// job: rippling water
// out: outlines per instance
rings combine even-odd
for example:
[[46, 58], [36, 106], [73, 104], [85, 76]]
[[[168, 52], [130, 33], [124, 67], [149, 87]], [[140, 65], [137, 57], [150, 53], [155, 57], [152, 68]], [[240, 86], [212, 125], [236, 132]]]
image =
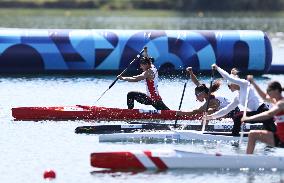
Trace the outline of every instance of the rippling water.
[[[141, 173], [105, 173], [96, 171], [90, 165], [90, 153], [95, 151], [110, 150], [143, 149], [160, 149], [175, 148], [189, 150], [197, 152], [214, 152], [219, 151], [232, 154], [237, 153], [244, 153], [245, 149], [245, 145], [239, 150], [226, 143], [192, 143], [172, 144], [162, 143], [156, 144], [114, 143], [99, 143], [97, 135], [79, 135], [74, 133], [74, 129], [78, 126], [85, 125], [89, 125], [95, 121], [84, 122], [80, 120], [76, 121], [42, 121], [38, 122], [28, 121], [13, 121], [10, 110], [12, 107], [27, 106], [51, 106], [74, 105], [78, 104], [87, 105], [94, 105], [96, 100], [115, 78], [115, 76], [62, 76], [58, 75], [50, 76], [43, 76], [4, 76], [0, 78], [1, 91], [1, 102], [0, 145], [1, 149], [0, 154], [0, 182], [38, 182], [43, 181], [42, 175], [45, 169], [50, 168], [54, 169], [57, 173], [57, 179], [53, 182], [83, 182], [87, 183], [96, 182], [141, 182], [146, 180], [150, 182], [190, 182], [204, 182], [208, 180], [212, 182], [280, 182], [284, 180], [281, 177], [284, 172], [279, 171], [265, 170], [252, 171], [244, 170], [178, 170], [162, 172], [149, 171]], [[101, 106], [126, 108], [126, 93], [132, 90], [145, 91], [144, 83], [130, 83], [118, 81], [105, 95], [97, 104]], [[177, 109], [179, 104], [185, 78], [162, 78], [159, 87], [161, 95], [168, 106], [172, 109]], [[182, 108], [184, 110], [198, 107], [200, 104], [195, 99], [193, 91], [193, 84], [189, 81]], [[271, 79], [283, 81], [284, 75], [265, 75], [265, 77], [257, 78], [257, 81], [263, 89]], [[232, 93], [224, 85], [217, 93], [232, 99]], [[258, 144], [256, 153], [264, 154], [264, 145]], [[143, 108], [152, 109], [152, 107], [137, 104], [136, 108]], [[200, 78], [206, 83], [209, 83], [209, 78], [204, 77]]]
[[[30, 182], [43, 182], [43, 171], [49, 167], [56, 171], [57, 177], [54, 182], [76, 183], [81, 182], [87, 183], [100, 182], [147, 182], [216, 182], [220, 183], [233, 182], [284, 182], [284, 171], [266, 170], [177, 170], [162, 172], [149, 171], [140, 173], [105, 173], [97, 171], [90, 166], [90, 153], [97, 151], [108, 150], [147, 149], [160, 149], [175, 148], [200, 152], [219, 152], [232, 154], [245, 152], [245, 143], [239, 151], [227, 143], [186, 143], [174, 144], [162, 143], [156, 144], [114, 143], [99, 143], [97, 135], [79, 135], [74, 133], [76, 126], [89, 125], [97, 121], [42, 121], [38, 122], [28, 121], [14, 121], [11, 115], [11, 108], [22, 106], [62, 106], [79, 104], [84, 105], [94, 105], [96, 100], [100, 95], [114, 80], [116, 76], [81, 76], [44, 75], [24, 76], [19, 75], [15, 76], [0, 76], [0, 102], [0, 122], [0, 178], [1, 182], [17, 183]], [[272, 42], [274, 54], [273, 63], [283, 64], [284, 52], [284, 22], [282, 17], [261, 15], [257, 17], [249, 16], [245, 17], [223, 16], [194, 16], [169, 14], [170, 16], [161, 14], [141, 17], [123, 12], [123, 16], [106, 12], [95, 13], [91, 10], [77, 11], [53, 10], [49, 11], [39, 10], [1, 9], [1, 17], [0, 21], [1, 27], [40, 28], [125, 29], [248, 29], [260, 29], [268, 32]], [[96, 105], [112, 107], [126, 108], [126, 93], [133, 90], [145, 91], [144, 83], [130, 83], [118, 81]], [[178, 109], [179, 102], [184, 84], [185, 78], [164, 78], [160, 80], [159, 89], [165, 103], [172, 109]], [[202, 105], [195, 100], [193, 89], [193, 84], [189, 81], [182, 108], [184, 110], [195, 108]], [[280, 75], [265, 75], [261, 78], [257, 78], [257, 82], [263, 89], [266, 85], [271, 79], [280, 81], [283, 85], [284, 74]], [[232, 99], [234, 95], [224, 86], [217, 93]], [[262, 144], [257, 144], [256, 153], [260, 154], [267, 153]], [[152, 107], [135, 104], [136, 108], [152, 109]], [[209, 84], [209, 78], [204, 77], [200, 79]], [[147, 15], [153, 13], [147, 11]]]

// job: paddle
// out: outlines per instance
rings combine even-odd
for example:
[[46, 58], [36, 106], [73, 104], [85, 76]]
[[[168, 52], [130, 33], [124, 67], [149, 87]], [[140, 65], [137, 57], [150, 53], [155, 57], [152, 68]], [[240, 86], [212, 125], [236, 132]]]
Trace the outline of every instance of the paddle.
[[[130, 67], [136, 60], [140, 58], [140, 57], [143, 52], [147, 53], [147, 47], [144, 47], [143, 50], [141, 50], [139, 54], [133, 59], [127, 67], [128, 68], [126, 68], [118, 75], [123, 75]], [[109, 89], [113, 87], [112, 86], [118, 81], [118, 76], [111, 84], [101, 95], [96, 101], [95, 103], [98, 102]]]
[[[243, 117], [246, 117], [247, 111], [248, 100], [250, 85], [250, 83], [248, 83], [246, 95], [245, 101], [245, 105], [244, 108]], [[244, 134], [244, 124], [243, 122], [241, 129], [240, 138], [239, 143], [239, 147], [242, 143]]]
[[209, 107], [210, 97], [212, 89], [213, 81], [214, 79], [215, 69], [212, 68], [211, 77], [210, 85], [209, 90], [207, 101], [205, 110], [204, 115], [204, 117], [202, 121], [202, 133], [204, 133], [206, 124], [206, 119]]
[[[179, 109], [177, 110], [180, 110], [182, 105], [183, 100], [185, 91], [187, 85], [188, 79], [187, 80], [184, 85], [182, 94], [179, 106]], [[178, 116], [177, 116], [175, 121], [174, 128], [176, 128], [178, 119]]]

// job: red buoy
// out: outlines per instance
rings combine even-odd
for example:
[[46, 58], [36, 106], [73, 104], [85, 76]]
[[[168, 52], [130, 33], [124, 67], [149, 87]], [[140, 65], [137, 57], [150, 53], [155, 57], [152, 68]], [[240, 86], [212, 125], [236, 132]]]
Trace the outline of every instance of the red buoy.
[[219, 152], [215, 152], [217, 153], [214, 155], [218, 156], [222, 156], [223, 155]]
[[43, 175], [44, 179], [52, 179], [56, 178], [56, 174], [54, 170], [48, 169], [49, 170], [45, 170]]

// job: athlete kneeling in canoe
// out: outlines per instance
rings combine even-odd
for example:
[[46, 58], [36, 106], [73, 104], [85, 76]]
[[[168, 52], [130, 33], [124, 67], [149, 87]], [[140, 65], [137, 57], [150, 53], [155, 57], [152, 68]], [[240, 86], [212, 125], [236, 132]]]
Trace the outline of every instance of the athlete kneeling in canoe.
[[247, 154], [253, 154], [255, 147], [256, 141], [260, 141], [265, 143], [272, 147], [284, 147], [284, 99], [281, 93], [282, 93], [283, 89], [280, 83], [275, 81], [271, 82], [268, 86], [267, 91], [268, 96], [265, 98], [269, 98], [272, 103], [275, 103], [273, 107], [268, 111], [252, 116], [248, 117], [244, 116], [241, 120], [243, 121], [241, 122], [247, 122], [259, 120], [265, 120], [270, 119], [274, 117], [276, 121], [274, 122], [277, 124], [276, 128], [277, 128], [276, 132], [273, 133], [273, 132], [265, 130], [254, 130], [250, 131], [249, 136], [247, 148]]
[[139, 103], [147, 105], [152, 105], [155, 109], [160, 110], [169, 110], [169, 109], [164, 103], [158, 91], [158, 72], [154, 65], [152, 63], [151, 59], [148, 57], [142, 57], [140, 60], [140, 67], [143, 71], [143, 73], [142, 74], [130, 77], [122, 77], [121, 75], [117, 76], [120, 80], [122, 80], [132, 82], [137, 82], [142, 80], [146, 80], [145, 81], [147, 92], [147, 94], [141, 92], [133, 91], [129, 92], [127, 95], [127, 101], [128, 109], [133, 109], [134, 107], [134, 103], [135, 99]]
[[[209, 113], [212, 113], [221, 109], [228, 105], [230, 103], [228, 99], [224, 97], [219, 96], [215, 96], [214, 94], [219, 88], [221, 84], [221, 80], [216, 80], [212, 85], [211, 93], [209, 97], [209, 88], [204, 84], [199, 82], [196, 76], [193, 72], [191, 67], [189, 67], [186, 69], [189, 74], [192, 81], [196, 86], [195, 89], [195, 93], [196, 99], [200, 102], [204, 102], [204, 99], [206, 102], [202, 106], [197, 109], [190, 111], [184, 112], [186, 111], [177, 111], [177, 115], [190, 115], [201, 114], [205, 111], [207, 102], [208, 98], [209, 100]], [[233, 117], [236, 113], [240, 112], [239, 108], [237, 107], [231, 111], [226, 117], [230, 117], [229, 118]]]
[[253, 154], [253, 152], [255, 148], [256, 141], [258, 140], [267, 144], [270, 146], [275, 147], [284, 147], [284, 100], [280, 101], [273, 107], [268, 111], [252, 116], [248, 117], [244, 117], [243, 116], [242, 121], [247, 122], [258, 120], [266, 120], [272, 118], [270, 117], [275, 117], [276, 121], [275, 122], [277, 125], [277, 131], [273, 132], [265, 130], [254, 130], [249, 133], [249, 138], [247, 148], [247, 154]]
[[[215, 64], [214, 65], [213, 63], [212, 68], [217, 70], [222, 76], [223, 78], [227, 80], [229, 89], [233, 92], [238, 90], [238, 94], [231, 103], [222, 109], [210, 115], [204, 117], [208, 120], [219, 118], [224, 116], [229, 113], [229, 112], [240, 104], [240, 105], [245, 106], [246, 101], [247, 91], [249, 92], [248, 94], [248, 98], [247, 107], [249, 111], [246, 115], [250, 116], [261, 113], [265, 111], [269, 110], [268, 105], [264, 104], [260, 97], [256, 94], [256, 92], [254, 88], [250, 86], [248, 81], [244, 79], [241, 79], [238, 77], [236, 69], [235, 69], [231, 71], [231, 75], [219, 67]], [[243, 115], [243, 113], [238, 113], [240, 114], [236, 114], [233, 118], [234, 124], [232, 131], [232, 135], [237, 136], [239, 136], [239, 134], [241, 127], [241, 119]], [[272, 132], [276, 130], [276, 126], [273, 122], [273, 118], [262, 121], [265, 129]], [[250, 121], [250, 123], [258, 123], [258, 121]]]
[[283, 100], [282, 92], [282, 88], [281, 84], [277, 81], [273, 81], [269, 83], [265, 94], [264, 90], [263, 92], [262, 90], [255, 82], [252, 75], [248, 75], [247, 78], [248, 82], [249, 80], [252, 85], [253, 85], [257, 92], [261, 97], [263, 100], [274, 105], [274, 103], [275, 105], [278, 101]]

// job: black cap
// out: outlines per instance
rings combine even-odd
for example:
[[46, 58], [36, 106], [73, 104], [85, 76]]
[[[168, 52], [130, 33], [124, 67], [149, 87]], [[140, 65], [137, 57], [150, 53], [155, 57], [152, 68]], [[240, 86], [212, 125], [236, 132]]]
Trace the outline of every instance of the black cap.
[[152, 60], [148, 57], [141, 57], [140, 62], [140, 64], [151, 64]]

